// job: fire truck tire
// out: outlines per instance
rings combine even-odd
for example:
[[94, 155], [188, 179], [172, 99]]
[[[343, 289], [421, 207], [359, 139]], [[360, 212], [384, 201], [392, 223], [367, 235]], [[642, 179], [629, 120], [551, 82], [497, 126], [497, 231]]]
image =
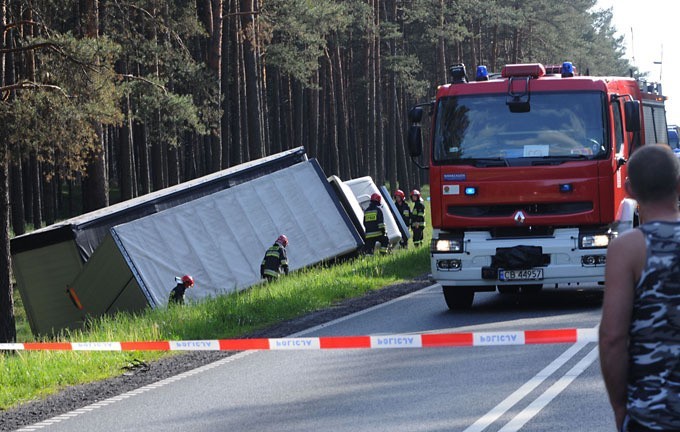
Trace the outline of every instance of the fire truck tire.
[[542, 290], [543, 286], [542, 284], [530, 284], [526, 285], [521, 285], [521, 290], [523, 294], [536, 294], [540, 292]]
[[516, 285], [498, 285], [497, 288], [499, 293], [502, 294], [515, 294], [519, 293], [520, 289], [520, 287]]
[[447, 305], [450, 310], [463, 310], [470, 309], [473, 303], [475, 291], [472, 287], [449, 286], [443, 286], [443, 293]]

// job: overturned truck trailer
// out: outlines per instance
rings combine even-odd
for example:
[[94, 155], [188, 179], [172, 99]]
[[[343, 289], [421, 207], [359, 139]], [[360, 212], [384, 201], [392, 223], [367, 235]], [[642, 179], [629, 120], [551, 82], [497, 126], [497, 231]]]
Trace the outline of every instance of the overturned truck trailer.
[[[70, 219], [12, 239], [11, 248], [13, 271], [32, 331], [36, 334], [49, 334], [61, 329], [78, 327], [84, 315], [85, 305], [81, 303], [82, 309], [78, 309], [78, 302], [74, 302], [73, 293], [77, 294], [74, 285], [77, 280], [82, 281], [84, 268], [100, 247], [110, 248], [113, 234], [110, 229], [193, 201], [307, 161], [307, 157], [303, 148], [297, 148], [224, 170], [213, 174]], [[156, 304], [143, 290], [143, 281], [136, 290], [134, 281], [128, 281], [129, 287], [119, 291], [113, 304], [103, 309], [99, 306], [91, 311], [93, 315], [118, 310], [133, 310]], [[100, 280], [125, 278], [115, 270], [122, 267], [115, 261], [122, 256], [110, 257], [103, 248], [97, 259], [100, 264]], [[240, 224], [239, 219], [229, 225]], [[169, 281], [162, 285], [167, 288]], [[125, 300], [128, 296], [135, 300]]]
[[364, 243], [325, 177], [316, 160], [312, 159], [257, 179], [171, 209], [111, 228], [110, 234], [96, 251], [71, 286], [81, 308], [71, 306], [69, 316], [75, 325], [89, 316], [167, 305], [170, 290], [175, 286], [174, 276], [185, 273], [192, 274], [196, 285], [186, 293], [188, 299], [196, 300], [241, 290], [261, 281], [259, 267], [265, 251], [282, 232], [289, 238], [288, 258], [291, 271], [337, 257], [353, 253]]

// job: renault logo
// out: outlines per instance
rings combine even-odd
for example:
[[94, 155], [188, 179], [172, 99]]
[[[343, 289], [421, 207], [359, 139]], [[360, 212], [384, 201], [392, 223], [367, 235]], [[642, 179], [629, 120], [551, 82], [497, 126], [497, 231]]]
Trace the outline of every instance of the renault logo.
[[524, 213], [521, 210], [516, 212], [513, 218], [517, 225], [523, 225], [526, 219], [526, 217]]

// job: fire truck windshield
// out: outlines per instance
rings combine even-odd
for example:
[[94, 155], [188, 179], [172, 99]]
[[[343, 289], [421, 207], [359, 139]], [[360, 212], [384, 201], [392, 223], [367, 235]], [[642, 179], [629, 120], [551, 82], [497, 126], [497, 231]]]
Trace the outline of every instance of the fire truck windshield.
[[[604, 157], [609, 147], [606, 139], [604, 94], [599, 92], [531, 92], [530, 112], [514, 113], [507, 107], [505, 94], [464, 95], [441, 98], [437, 104], [433, 145], [433, 159], [435, 163], [469, 163], [477, 161], [486, 165], [505, 166], [526, 164], [536, 160], [562, 162], [570, 160], [593, 159]], [[503, 163], [492, 164], [492, 160]]]

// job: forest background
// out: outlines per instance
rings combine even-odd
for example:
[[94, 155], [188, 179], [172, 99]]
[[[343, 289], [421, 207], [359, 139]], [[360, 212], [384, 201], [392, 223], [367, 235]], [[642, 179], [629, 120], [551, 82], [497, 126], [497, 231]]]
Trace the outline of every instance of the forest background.
[[438, 84], [446, 83], [448, 66], [463, 62], [471, 75], [479, 64], [498, 72], [504, 64], [538, 62], [553, 64], [572, 61], [579, 71], [595, 75], [621, 75], [638, 74], [625, 57], [624, 44], [612, 26], [612, 11], [596, 9], [596, 0], [549, 1], [543, 0], [0, 0], [0, 343], [16, 339], [9, 239], [14, 235], [160, 189], [283, 150], [304, 146], [309, 157], [317, 158], [326, 173], [344, 180], [369, 175], [379, 184], [388, 183], [406, 190], [420, 186], [427, 178], [408, 158], [405, 142], [406, 114], [411, 105], [433, 99]]

